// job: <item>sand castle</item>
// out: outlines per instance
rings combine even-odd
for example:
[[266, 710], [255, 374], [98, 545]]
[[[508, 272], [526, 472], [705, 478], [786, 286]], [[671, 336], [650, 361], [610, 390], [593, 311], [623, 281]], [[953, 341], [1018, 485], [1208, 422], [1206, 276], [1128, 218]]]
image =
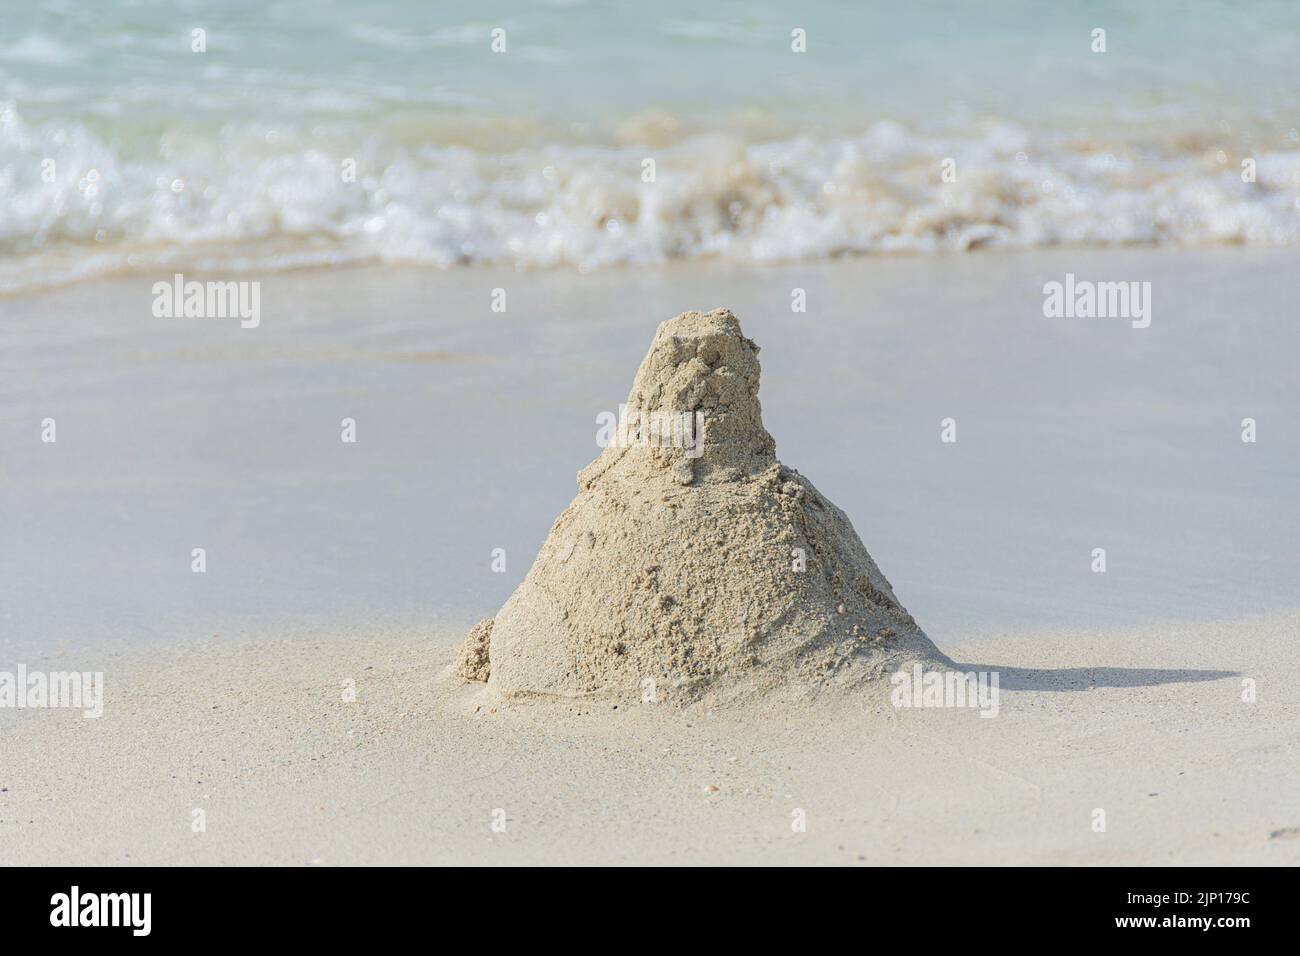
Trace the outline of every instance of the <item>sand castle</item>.
[[781, 691], [816, 694], [830, 688], [855, 688], [909, 661], [944, 659], [902, 606], [845, 516], [796, 471], [781, 464], [761, 419], [758, 351], [729, 311], [689, 312], [661, 324], [634, 381], [627, 405], [645, 421], [698, 420], [703, 432], [681, 441], [622, 435], [578, 475], [579, 495], [556, 520], [529, 573], [494, 619], [482, 621], [470, 632], [456, 667], [466, 680], [484, 681], [506, 695], [594, 696], [688, 703], [703, 696], [718, 700]]

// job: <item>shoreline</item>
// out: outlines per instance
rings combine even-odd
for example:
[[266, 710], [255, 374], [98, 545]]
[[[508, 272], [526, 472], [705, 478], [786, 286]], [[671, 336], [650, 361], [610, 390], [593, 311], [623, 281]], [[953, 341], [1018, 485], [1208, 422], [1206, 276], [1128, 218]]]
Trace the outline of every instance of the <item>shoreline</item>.
[[816, 271], [870, 263], [949, 263], [988, 258], [998, 261], [1074, 255], [1085, 261], [1098, 257], [1132, 255], [1190, 256], [1194, 258], [1252, 256], [1294, 259], [1300, 252], [1295, 243], [1279, 242], [1246, 243], [1231, 241], [1190, 243], [1154, 240], [1112, 243], [1066, 242], [1037, 245], [977, 244], [967, 248], [849, 250], [815, 257], [762, 260], [735, 259], [716, 254], [648, 261], [614, 261], [587, 272], [572, 263], [520, 266], [510, 261], [475, 261], [442, 266], [427, 262], [384, 259], [380, 254], [365, 258], [326, 259], [279, 264], [231, 262], [215, 266], [199, 263], [124, 265], [86, 275], [69, 276], [20, 287], [0, 287], [0, 302], [37, 299], [91, 286], [142, 283], [147, 287], [181, 273], [185, 278], [249, 280], [258, 276], [270, 283], [282, 279], [347, 276], [367, 278], [388, 276], [396, 279], [449, 278], [485, 274], [525, 276], [534, 279], [553, 277], [560, 282], [589, 277], [640, 279], [682, 271], [726, 276], [745, 273]]

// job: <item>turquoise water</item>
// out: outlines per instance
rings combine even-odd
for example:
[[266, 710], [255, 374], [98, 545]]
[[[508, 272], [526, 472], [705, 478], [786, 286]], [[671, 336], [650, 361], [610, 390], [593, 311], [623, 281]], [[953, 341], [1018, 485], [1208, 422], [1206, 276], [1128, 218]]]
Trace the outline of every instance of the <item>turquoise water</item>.
[[[370, 259], [447, 266], [484, 261], [589, 269], [616, 263], [711, 257], [766, 261], [863, 253], [1065, 243], [1296, 243], [1300, 234], [1300, 5], [1289, 3], [822, 3], [582, 3], [254, 2], [89, 4], [3, 0], [0, 11], [0, 291], [135, 268], [210, 267], [263, 269]], [[192, 51], [194, 29], [205, 30], [206, 52]], [[805, 31], [806, 53], [791, 50], [795, 29]], [[1093, 51], [1096, 28], [1105, 29], [1106, 52]], [[504, 31], [505, 52], [492, 51], [494, 30]], [[1242, 180], [1244, 161], [1254, 163], [1254, 182]], [[951, 160], [956, 181], [943, 180], [944, 160]]]

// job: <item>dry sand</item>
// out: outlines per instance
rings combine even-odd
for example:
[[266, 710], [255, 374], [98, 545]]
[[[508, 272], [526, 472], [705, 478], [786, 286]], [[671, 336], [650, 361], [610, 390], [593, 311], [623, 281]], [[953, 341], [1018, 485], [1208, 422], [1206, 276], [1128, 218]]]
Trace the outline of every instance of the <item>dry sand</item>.
[[[1297, 864], [1300, 860], [1300, 792], [1296, 777], [1299, 676], [1292, 647], [1300, 613], [1229, 622], [992, 637], [947, 651], [964, 666], [1001, 672], [1001, 706], [994, 720], [970, 710], [899, 710], [878, 699], [827, 707], [726, 711], [540, 703], [496, 707], [484, 685], [463, 684], [450, 673], [458, 635], [278, 640], [124, 652], [108, 671], [105, 714], [96, 721], [65, 711], [11, 711], [0, 732], [0, 861], [23, 864], [734, 863]], [[1257, 703], [1241, 701], [1242, 678], [1257, 680]], [[196, 809], [205, 811], [206, 832], [191, 832]], [[1106, 832], [1091, 828], [1098, 807], [1106, 812]], [[355, 682], [355, 702], [343, 700], [347, 680]]]

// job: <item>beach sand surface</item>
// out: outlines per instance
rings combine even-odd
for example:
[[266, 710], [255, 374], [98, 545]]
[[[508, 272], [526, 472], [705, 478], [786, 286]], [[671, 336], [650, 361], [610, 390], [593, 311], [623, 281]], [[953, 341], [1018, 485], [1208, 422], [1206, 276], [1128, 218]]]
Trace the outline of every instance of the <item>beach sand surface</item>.
[[[126, 276], [0, 299], [0, 667], [105, 672], [104, 714], [0, 708], [0, 861], [8, 863], [753, 862], [866, 863], [1296, 863], [1300, 853], [1297, 675], [1300, 389], [1295, 376], [1294, 253], [1283, 248], [1032, 250], [747, 267], [708, 263], [592, 273], [361, 268], [208, 278], [261, 280], [262, 324], [152, 317], [152, 275]], [[741, 712], [544, 704], [506, 707], [443, 673], [470, 624], [495, 613], [521, 579], [596, 448], [597, 414], [617, 410], [658, 323], [684, 310], [729, 307], [762, 348], [764, 420], [780, 456], [845, 511], [902, 602], [941, 650], [967, 668], [1001, 673], [1000, 711], [894, 709], [883, 696]], [[1065, 277], [1152, 282], [1152, 324], [1044, 318], [1042, 286]], [[44, 418], [58, 420], [57, 444], [40, 442]], [[357, 421], [357, 443], [340, 442], [341, 419]], [[945, 417], [957, 420], [957, 444], [939, 441]], [[1258, 421], [1258, 442], [1240, 441], [1244, 417]], [[193, 548], [206, 548], [207, 572], [191, 572]], [[1094, 548], [1107, 549], [1107, 573], [1091, 571]], [[791, 312], [793, 290], [806, 291], [808, 312]], [[508, 293], [506, 313], [490, 310], [496, 288]], [[493, 548], [507, 553], [505, 572], [492, 571]]]
[[[0, 860], [13, 864], [506, 864], [510, 863], [1103, 864], [1300, 864], [1300, 790], [1296, 777], [1300, 678], [1291, 649], [1300, 617], [1293, 613], [1234, 621], [1131, 629], [994, 636], [951, 651], [962, 668], [1000, 672], [999, 708], [991, 720], [973, 709], [899, 709], [875, 697], [728, 712], [556, 702], [506, 703], [446, 675], [458, 635], [338, 635], [128, 651], [115, 662], [103, 717], [89, 720], [72, 711], [22, 711], [0, 731]], [[1242, 701], [1244, 678], [1255, 680], [1256, 702]]]

